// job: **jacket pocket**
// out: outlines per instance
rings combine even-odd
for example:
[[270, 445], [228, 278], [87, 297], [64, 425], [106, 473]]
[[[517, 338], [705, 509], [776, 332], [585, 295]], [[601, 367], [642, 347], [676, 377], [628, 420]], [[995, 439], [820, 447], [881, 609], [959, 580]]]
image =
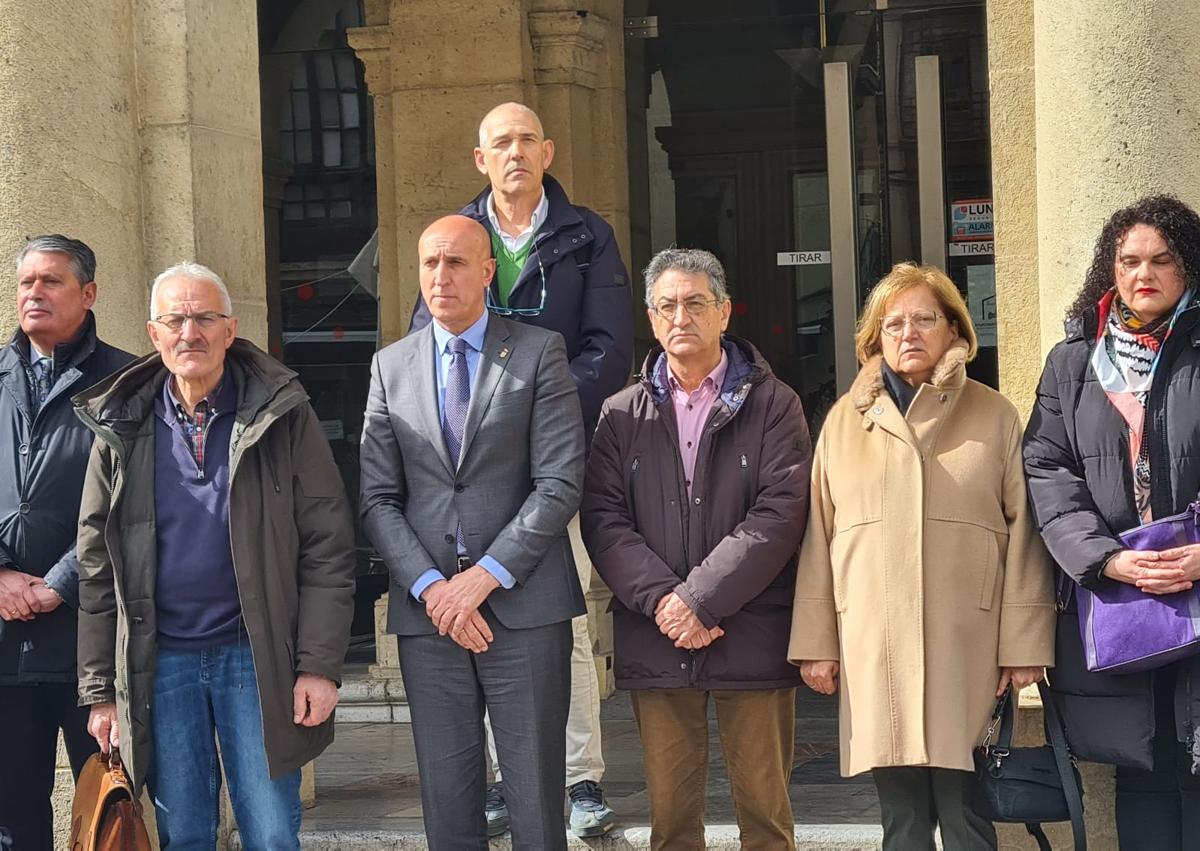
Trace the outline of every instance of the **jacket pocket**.
[[988, 529], [980, 527], [978, 531], [983, 540], [980, 550], [984, 557], [983, 568], [980, 583], [979, 608], [983, 610], [991, 610], [994, 600], [999, 568], [998, 550], [995, 533]]
[[846, 613], [850, 600], [869, 601], [876, 598], [881, 579], [882, 530], [884, 525], [880, 519], [858, 522], [838, 530], [830, 543], [830, 560], [833, 576], [833, 592], [835, 608], [838, 613]]

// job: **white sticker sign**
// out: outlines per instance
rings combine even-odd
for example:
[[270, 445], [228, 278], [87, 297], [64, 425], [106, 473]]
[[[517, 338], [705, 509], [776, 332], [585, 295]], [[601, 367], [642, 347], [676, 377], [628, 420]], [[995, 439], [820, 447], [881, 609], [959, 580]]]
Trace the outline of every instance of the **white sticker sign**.
[[947, 247], [948, 251], [948, 256], [994, 255], [994, 241], [981, 241], [979, 242], [949, 243]]
[[831, 251], [797, 251], [795, 252], [777, 252], [777, 266], [820, 265], [831, 264]]

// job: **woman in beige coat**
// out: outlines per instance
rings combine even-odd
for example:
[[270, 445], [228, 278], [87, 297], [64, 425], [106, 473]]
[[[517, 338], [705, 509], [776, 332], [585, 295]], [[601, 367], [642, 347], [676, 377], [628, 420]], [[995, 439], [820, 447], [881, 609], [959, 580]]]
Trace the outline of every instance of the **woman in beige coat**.
[[900, 263], [873, 289], [859, 323], [855, 344], [862, 369], [850, 390], [832, 408], [818, 440], [812, 469], [810, 514], [799, 563], [789, 655], [810, 687], [824, 694], [840, 693], [841, 772], [845, 777], [871, 770], [879, 793], [885, 849], [933, 849], [933, 831], [939, 824], [945, 849], [996, 848], [995, 828], [971, 811], [972, 749], [981, 742], [995, 700], [1010, 684], [1017, 689], [1037, 681], [1053, 659], [1052, 567], [1029, 517], [1021, 456], [1022, 425], [1014, 406], [997, 392], [966, 377], [966, 365], [978, 347], [969, 313], [955, 285], [938, 269]]

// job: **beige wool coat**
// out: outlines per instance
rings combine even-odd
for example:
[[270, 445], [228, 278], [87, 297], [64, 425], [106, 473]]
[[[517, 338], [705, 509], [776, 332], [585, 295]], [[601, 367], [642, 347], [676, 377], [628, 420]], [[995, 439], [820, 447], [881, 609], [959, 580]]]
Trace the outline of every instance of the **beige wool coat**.
[[950, 348], [903, 416], [885, 389], [878, 356], [866, 363], [848, 393], [833, 406], [818, 440], [811, 475], [811, 509], [798, 567], [789, 661], [839, 660], [840, 771], [845, 777], [886, 766], [921, 766], [972, 770], [972, 748], [981, 742], [992, 710], [1001, 667], [1052, 666], [1054, 619], [1051, 563], [1029, 515], [1021, 455], [1022, 426], [1014, 406], [994, 390], [965, 377], [966, 344], [959, 340]]

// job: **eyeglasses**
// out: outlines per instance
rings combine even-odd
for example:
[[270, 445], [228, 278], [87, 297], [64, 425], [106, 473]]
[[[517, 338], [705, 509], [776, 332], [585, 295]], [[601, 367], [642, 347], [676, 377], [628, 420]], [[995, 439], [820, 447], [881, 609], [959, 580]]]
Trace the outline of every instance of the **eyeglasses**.
[[169, 313], [154, 317], [152, 321], [160, 324], [173, 332], [178, 332], [182, 330], [186, 322], [190, 320], [202, 331], [212, 330], [220, 320], [231, 319], [231, 315], [210, 311], [205, 311], [191, 314]]
[[485, 299], [486, 308], [491, 312], [501, 316], [538, 316], [544, 311], [546, 302], [547, 286], [545, 270], [535, 241], [533, 252], [538, 264], [541, 283], [540, 303], [534, 308], [517, 308], [502, 306], [496, 303], [490, 285], [486, 292]]
[[925, 333], [933, 329], [940, 318], [944, 318], [943, 314], [928, 310], [918, 310], [906, 315], [891, 315], [883, 317], [880, 321], [881, 331], [890, 337], [897, 337], [903, 335], [906, 324], [911, 324], [915, 331], [919, 333]]
[[688, 316], [695, 318], [701, 316], [710, 308], [720, 303], [719, 299], [707, 299], [700, 297], [686, 299], [681, 302], [663, 301], [656, 304], [652, 309], [657, 316], [666, 321], [673, 321], [680, 307], [683, 307]]

